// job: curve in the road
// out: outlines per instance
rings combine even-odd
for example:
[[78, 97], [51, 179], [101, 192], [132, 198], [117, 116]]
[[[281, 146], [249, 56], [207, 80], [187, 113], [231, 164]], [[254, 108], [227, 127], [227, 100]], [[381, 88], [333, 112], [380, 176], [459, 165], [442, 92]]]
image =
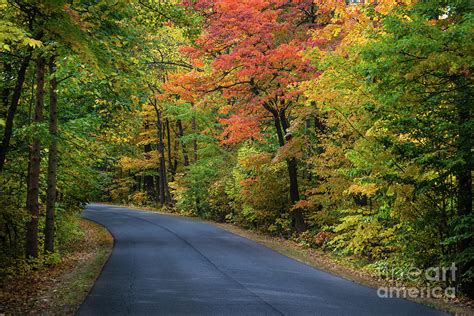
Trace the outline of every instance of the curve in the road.
[[326, 273], [284, 256], [259, 244], [208, 224], [176, 217], [98, 204], [89, 204], [82, 216], [106, 227], [113, 234], [115, 241], [113, 251], [101, 274], [78, 312], [79, 315], [313, 315], [439, 315], [444, 314], [427, 307], [404, 299], [379, 298], [375, 290]]

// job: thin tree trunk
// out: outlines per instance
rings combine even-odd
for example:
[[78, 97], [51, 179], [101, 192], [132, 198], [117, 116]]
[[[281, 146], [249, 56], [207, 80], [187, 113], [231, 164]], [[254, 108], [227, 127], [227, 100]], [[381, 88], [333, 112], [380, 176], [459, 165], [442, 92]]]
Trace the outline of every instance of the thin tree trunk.
[[8, 110], [5, 126], [4, 134], [0, 148], [0, 172], [3, 172], [4, 165], [10, 142], [12, 134], [14, 117], [19, 103], [26, 74], [27, 69], [31, 58], [31, 53], [32, 49], [29, 48], [26, 55], [23, 59], [20, 66], [16, 83], [13, 91], [11, 104]]
[[156, 105], [154, 105], [157, 117], [157, 130], [159, 142], [158, 145], [158, 151], [160, 155], [159, 159], [160, 163], [159, 174], [160, 188], [159, 186], [160, 199], [160, 203], [163, 205], [168, 202], [167, 186], [166, 173], [166, 167], [164, 150], [163, 133], [163, 128], [161, 116], [161, 113]]
[[160, 200], [163, 206], [166, 202], [166, 190], [165, 186], [166, 180], [166, 168], [164, 150], [163, 135], [163, 131], [161, 119], [161, 114], [158, 110], [157, 115], [157, 119], [159, 138], [159, 145], [158, 143], [160, 158]]
[[175, 136], [173, 149], [175, 154], [174, 155], [173, 159], [172, 172], [173, 175], [176, 175], [178, 164], [178, 159], [179, 141], [178, 136], [175, 131]]
[[[156, 197], [154, 185], [154, 179], [152, 175], [144, 175], [144, 188], [148, 195], [153, 198], [156, 199]], [[145, 145], [144, 146], [144, 152], [147, 153], [151, 152], [152, 150], [151, 144], [147, 144]]]
[[142, 177], [139, 175], [138, 175], [134, 177], [137, 184], [136, 187], [137, 185], [137, 190], [135, 191], [141, 192], [142, 188], [141, 185], [142, 181]]
[[184, 135], [184, 131], [181, 120], [177, 120], [177, 122], [176, 123], [179, 134], [179, 139], [181, 144], [183, 156], [183, 164], [185, 167], [189, 166], [189, 160], [186, 148], [186, 146], [182, 138]]
[[193, 161], [196, 162], [198, 158], [198, 148], [196, 136], [197, 132], [197, 126], [195, 114], [193, 114], [192, 123], [192, 129], [195, 136], [193, 142]]
[[8, 102], [10, 95], [11, 91], [10, 82], [10, 78], [12, 74], [12, 66], [10, 63], [6, 62], [4, 65], [4, 69], [3, 70], [5, 74], [4, 81], [4, 87], [2, 93], [2, 104], [3, 102], [2, 111], [4, 108], [5, 112], [2, 112], [2, 116], [6, 118], [8, 111]]
[[165, 188], [166, 190], [165, 195], [166, 193], [166, 203], [171, 205], [173, 204], [173, 200], [172, 200], [170, 191], [168, 183], [167, 184]]
[[[308, 179], [306, 180], [311, 181], [312, 180], [312, 176], [309, 165], [310, 164], [306, 163], [305, 164], [303, 171], [303, 179]], [[306, 119], [305, 121], [305, 125], [304, 130], [305, 135], [308, 135], [311, 127], [311, 121], [310, 119]], [[309, 157], [309, 152], [306, 150], [304, 150], [304, 154], [303, 159], [305, 162], [307, 162]]]
[[55, 75], [56, 68], [54, 58], [52, 56], [49, 63], [49, 68], [51, 79], [50, 78], [49, 100], [49, 132], [51, 140], [49, 147], [48, 160], [47, 192], [46, 203], [46, 219], [44, 231], [45, 239], [44, 248], [45, 252], [54, 252], [55, 217], [56, 191], [57, 173], [58, 151], [57, 147], [58, 141], [57, 103], [57, 96], [56, 92], [57, 86], [57, 81]]
[[[39, 192], [39, 182], [41, 155], [41, 143], [39, 138], [35, 137], [30, 148], [27, 193], [27, 209], [30, 215], [30, 219], [26, 226], [26, 249], [25, 253], [27, 258], [30, 257], [36, 258], [38, 255], [38, 228], [39, 206], [38, 198]], [[34, 123], [41, 123], [43, 119], [44, 93], [45, 57], [39, 56], [37, 62], [36, 79], [37, 85], [36, 89], [35, 112]]]
[[[299, 201], [299, 194], [297, 178], [297, 166], [296, 159], [293, 157], [288, 159], [287, 160], [289, 177], [290, 181], [290, 196], [292, 204]], [[290, 141], [292, 137], [291, 135], [286, 133], [289, 127], [286, 116], [284, 110], [280, 110], [280, 120], [282, 127], [282, 133], [285, 134], [285, 140]]]
[[[155, 185], [156, 198], [159, 203], [162, 204], [162, 201], [160, 199], [160, 175], [154, 177]], [[157, 170], [158, 174], [159, 174], [159, 167]]]
[[173, 181], [175, 173], [173, 169], [173, 166], [171, 152], [171, 143], [170, 126], [168, 118], [165, 119], [165, 123], [167, 138], [167, 150], [168, 166], [171, 176], [171, 181]]

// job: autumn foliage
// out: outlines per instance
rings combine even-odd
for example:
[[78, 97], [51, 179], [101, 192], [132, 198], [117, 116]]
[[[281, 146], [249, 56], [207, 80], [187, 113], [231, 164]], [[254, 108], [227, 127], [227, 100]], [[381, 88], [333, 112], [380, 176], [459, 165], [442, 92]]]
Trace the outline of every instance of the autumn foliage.
[[[75, 209], [90, 198], [128, 204], [157, 206], [166, 210], [231, 223], [287, 238], [343, 256], [383, 276], [393, 267], [408, 272], [413, 265], [419, 268], [457, 264], [460, 270], [456, 285], [465, 293], [471, 293], [474, 277], [472, 191], [472, 26], [472, 7], [465, 1], [440, 1], [242, 0], [187, 0], [180, 2], [131, 1], [115, 15], [109, 10], [102, 11], [108, 22], [103, 24], [96, 15], [85, 15], [71, 6], [49, 8], [57, 11], [64, 25], [71, 25], [70, 34], [56, 32], [57, 24], [44, 22], [46, 39], [34, 32], [17, 40], [13, 37], [29, 24], [15, 22], [15, 16], [28, 17], [11, 7], [8, 15], [9, 31], [2, 30], [5, 61], [2, 70], [9, 83], [3, 89], [9, 100], [2, 113], [12, 112], [14, 103], [19, 107], [13, 123], [6, 113], [0, 120], [0, 127], [8, 142], [1, 184], [1, 202], [9, 207], [0, 221], [4, 228], [1, 241], [13, 256], [18, 242], [23, 248], [25, 240], [11, 237], [17, 231], [24, 232], [29, 215], [22, 211], [28, 193], [26, 182], [15, 181], [19, 174], [31, 174], [28, 150], [37, 140], [49, 146], [51, 136], [28, 112], [40, 87], [31, 80], [44, 77], [28, 64], [42, 54], [50, 58], [54, 50], [58, 77], [70, 80], [69, 85], [59, 79], [59, 88], [45, 92], [48, 100], [58, 90], [59, 127], [58, 200], [59, 208]], [[44, 159], [33, 179], [40, 188], [40, 194], [30, 194], [41, 219], [43, 210], [45, 146], [32, 155]], [[31, 98], [14, 98], [15, 83]], [[68, 222], [60, 211], [59, 222]], [[45, 78], [55, 70], [47, 68]]]

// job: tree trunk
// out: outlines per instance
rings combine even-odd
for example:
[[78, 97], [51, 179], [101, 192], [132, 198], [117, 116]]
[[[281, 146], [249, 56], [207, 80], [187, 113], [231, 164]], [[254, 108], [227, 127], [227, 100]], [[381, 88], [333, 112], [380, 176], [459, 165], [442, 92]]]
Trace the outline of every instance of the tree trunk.
[[141, 184], [142, 182], [142, 177], [140, 175], [136, 175], [135, 177], [134, 175], [134, 178], [136, 182], [137, 192], [141, 192], [142, 188]]
[[[41, 143], [39, 138], [35, 137], [30, 148], [27, 193], [27, 209], [31, 218], [27, 224], [26, 229], [26, 249], [25, 253], [27, 258], [30, 257], [36, 258], [38, 255], [38, 228], [39, 206], [38, 198], [39, 192], [39, 182], [41, 155]], [[36, 91], [35, 110], [34, 123], [41, 123], [43, 119], [44, 93], [45, 57], [40, 56], [37, 61], [36, 80], [37, 84]]]
[[[10, 96], [11, 90], [10, 83], [10, 79], [12, 75], [12, 66], [9, 62], [5, 62], [3, 71], [5, 74], [3, 81], [4, 79], [4, 85], [2, 93], [2, 104], [3, 102], [2, 108], [2, 116], [6, 118], [8, 111], [8, 101]], [[4, 109], [5, 111], [4, 113], [3, 111]]]
[[167, 191], [168, 192], [167, 186], [166, 173], [166, 167], [164, 150], [163, 133], [163, 126], [161, 117], [161, 113], [155, 105], [155, 109], [157, 117], [157, 130], [159, 142], [158, 145], [158, 150], [160, 155], [159, 159], [160, 163], [159, 174], [159, 179], [160, 183], [159, 187], [160, 199], [160, 203], [163, 205], [169, 202], [168, 197]]
[[[264, 105], [265, 109], [266, 109], [273, 115], [274, 121], [275, 126], [280, 147], [285, 146], [285, 140], [287, 141], [291, 140], [292, 136], [287, 133], [289, 126], [284, 107], [278, 111], [268, 105]], [[293, 205], [299, 200], [299, 195], [297, 173], [297, 163], [295, 157], [291, 158], [286, 159], [290, 188], [290, 200]], [[294, 209], [293, 214], [293, 226], [297, 232], [302, 232], [306, 229], [303, 215], [300, 209]]]
[[273, 114], [275, 129], [276, 127], [277, 136], [280, 148], [281, 146], [282, 148], [285, 144], [284, 134], [283, 133], [279, 116], [277, 115], [279, 114], [271, 113]]
[[178, 164], [178, 157], [179, 143], [179, 139], [177, 134], [175, 131], [175, 136], [173, 149], [175, 154], [174, 155], [173, 159], [172, 172], [173, 175], [176, 175]]
[[166, 167], [164, 150], [163, 135], [163, 131], [161, 119], [161, 114], [159, 111], [157, 114], [157, 123], [159, 127], [158, 129], [159, 135], [159, 146], [158, 144], [159, 149], [160, 159], [160, 200], [163, 206], [166, 202]]
[[[312, 180], [312, 173], [311, 173], [309, 164], [307, 163], [308, 159], [310, 156], [309, 152], [306, 150], [304, 150], [303, 153], [303, 161], [305, 161], [306, 162], [303, 169], [303, 179], [310, 181]], [[311, 122], [310, 118], [305, 120], [304, 134], [306, 135], [310, 134]]]
[[[296, 158], [292, 157], [287, 159], [287, 166], [289, 178], [290, 186], [290, 198], [293, 205], [300, 199], [299, 194], [298, 184], [297, 167], [297, 163]], [[294, 226], [297, 232], [303, 232], [306, 227], [301, 209], [297, 208], [298, 209], [294, 209]], [[285, 140], [289, 142], [292, 138], [292, 134], [288, 134], [289, 123], [284, 109], [281, 109], [279, 113], [280, 121], [283, 129], [282, 134], [285, 133]]]
[[26, 56], [22, 60], [18, 74], [17, 80], [13, 91], [11, 104], [8, 110], [7, 116], [5, 124], [5, 128], [1, 146], [0, 147], [0, 172], [3, 172], [4, 165], [10, 142], [12, 134], [13, 124], [14, 117], [19, 103], [26, 74], [27, 69], [31, 58], [31, 53], [32, 49], [29, 48]]
[[173, 167], [171, 152], [171, 143], [170, 126], [168, 118], [165, 119], [165, 123], [167, 138], [167, 150], [168, 166], [171, 176], [171, 181], [175, 180], [174, 179], [175, 173]]
[[192, 129], [195, 136], [193, 142], [193, 152], [194, 156], [193, 157], [193, 161], [196, 162], [198, 158], [198, 149], [196, 136], [197, 132], [197, 126], [195, 114], [193, 114], [192, 123]]
[[[152, 175], [144, 175], [144, 188], [148, 195], [153, 198], [156, 199], [156, 197], [154, 185], [154, 179]], [[147, 153], [151, 152], [152, 150], [152, 148], [150, 144], [146, 144], [145, 146], [144, 144], [144, 152]]]
[[49, 68], [51, 79], [50, 78], [49, 100], [49, 132], [51, 140], [49, 147], [48, 160], [47, 190], [46, 207], [46, 219], [44, 231], [45, 239], [44, 248], [45, 252], [54, 252], [55, 217], [56, 191], [57, 173], [58, 151], [57, 147], [58, 141], [57, 103], [57, 96], [56, 92], [57, 86], [57, 80], [55, 76], [56, 67], [55, 64], [54, 57], [51, 57], [49, 64]]
[[189, 166], [189, 160], [187, 152], [185, 143], [183, 142], [182, 138], [184, 135], [184, 131], [181, 120], [177, 120], [177, 122], [176, 123], [179, 134], [179, 139], [181, 144], [183, 156], [183, 164], [185, 167]]
[[[160, 199], [160, 175], [154, 177], [155, 188], [156, 196], [157, 201], [161, 203], [160, 204], [162, 203]], [[156, 170], [159, 175], [159, 169], [159, 168]]]
[[[279, 111], [267, 104], [264, 104], [264, 108], [269, 111], [272, 115], [274, 119], [274, 123], [277, 133], [278, 140], [280, 147], [285, 146], [285, 140], [288, 141], [292, 138], [291, 134], [287, 134], [289, 126], [288, 120], [286, 116], [285, 109], [283, 108]], [[299, 200], [299, 195], [297, 173], [297, 162], [295, 158], [287, 158], [286, 160], [289, 179], [290, 189], [290, 200], [293, 205]], [[303, 232], [306, 228], [303, 215], [300, 209], [293, 209], [293, 226], [297, 232]]]

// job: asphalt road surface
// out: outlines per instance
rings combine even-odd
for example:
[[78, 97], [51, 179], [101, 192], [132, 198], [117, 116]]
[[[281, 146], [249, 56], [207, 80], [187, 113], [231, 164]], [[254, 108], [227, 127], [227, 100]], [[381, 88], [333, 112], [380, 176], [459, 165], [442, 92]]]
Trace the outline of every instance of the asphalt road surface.
[[403, 299], [379, 298], [375, 289], [369, 288], [316, 269], [280, 254], [259, 244], [210, 225], [188, 219], [97, 204], [90, 204], [83, 214], [84, 218], [92, 220], [103, 225], [113, 234], [115, 241], [113, 251], [95, 285], [78, 311], [78, 315], [418, 315], [436, 315], [441, 313], [419, 304]]

